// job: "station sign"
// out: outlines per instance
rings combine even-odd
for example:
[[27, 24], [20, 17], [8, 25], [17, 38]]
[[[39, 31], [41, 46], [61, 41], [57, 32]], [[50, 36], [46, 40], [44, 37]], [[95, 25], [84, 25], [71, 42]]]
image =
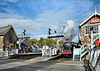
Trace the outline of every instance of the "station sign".
[[100, 21], [100, 19], [96, 19], [94, 20], [90, 20], [90, 23], [99, 23]]

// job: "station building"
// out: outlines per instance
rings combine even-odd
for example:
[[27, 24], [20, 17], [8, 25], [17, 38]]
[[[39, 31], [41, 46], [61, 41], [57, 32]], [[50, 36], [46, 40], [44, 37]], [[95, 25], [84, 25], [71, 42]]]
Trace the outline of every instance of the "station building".
[[10, 49], [8, 50], [15, 49], [17, 48], [17, 43], [18, 37], [15, 31], [14, 30], [13, 26], [10, 24], [7, 25], [9, 26], [0, 27], [0, 52], [6, 51], [5, 50], [5, 48]]
[[[91, 33], [90, 28], [93, 27], [93, 39], [95, 39], [98, 35], [95, 34], [100, 33], [100, 13], [97, 13], [95, 8], [95, 12], [89, 17], [79, 25], [81, 35], [81, 39], [82, 47], [85, 43], [87, 47], [88, 44], [90, 44], [90, 40], [91, 38], [90, 39]], [[88, 59], [88, 53], [82, 58], [84, 59]], [[84, 49], [85, 45], [84, 47], [81, 48]], [[87, 49], [86, 48], [86, 50], [87, 50]]]

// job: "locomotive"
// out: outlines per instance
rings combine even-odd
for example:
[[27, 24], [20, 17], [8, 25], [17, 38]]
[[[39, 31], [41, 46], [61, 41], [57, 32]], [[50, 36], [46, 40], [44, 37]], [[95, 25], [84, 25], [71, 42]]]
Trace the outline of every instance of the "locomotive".
[[61, 53], [64, 57], [72, 57], [73, 51], [73, 43], [68, 41], [69, 40], [66, 40], [63, 45], [63, 49]]

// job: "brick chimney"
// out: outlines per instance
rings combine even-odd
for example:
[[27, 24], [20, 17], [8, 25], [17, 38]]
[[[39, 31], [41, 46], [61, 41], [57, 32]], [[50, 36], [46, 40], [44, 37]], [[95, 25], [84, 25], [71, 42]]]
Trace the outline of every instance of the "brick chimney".
[[8, 24], [8, 26], [12, 26], [12, 24]]

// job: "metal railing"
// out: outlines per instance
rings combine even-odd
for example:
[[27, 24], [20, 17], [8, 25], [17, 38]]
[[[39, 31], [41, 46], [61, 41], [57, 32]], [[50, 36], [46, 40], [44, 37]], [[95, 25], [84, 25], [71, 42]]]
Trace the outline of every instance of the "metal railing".
[[[99, 36], [97, 37], [93, 40], [93, 35], [91, 36], [92, 38], [91, 39], [91, 43], [89, 43], [82, 51], [81, 49], [81, 53], [82, 53], [80, 58], [82, 58], [87, 52], [88, 54], [88, 60], [83, 60], [86, 62], [84, 64], [86, 68], [86, 71], [100, 71], [100, 46], [98, 46], [98, 47], [92, 44], [98, 39], [100, 39], [100, 36], [98, 33]], [[88, 46], [88, 47], [87, 48], [87, 46]], [[86, 65], [86, 63], [87, 63], [87, 64]]]
[[73, 53], [73, 61], [76, 60], [80, 60], [80, 57], [79, 58], [76, 56], [80, 56], [80, 49], [81, 48], [75, 48], [74, 46]]
[[[91, 41], [86, 47], [82, 49], [82, 48], [83, 47], [88, 43], [86, 43], [82, 46], [81, 46], [80, 55], [81, 53], [80, 59], [80, 61], [82, 57], [90, 51], [88, 51], [89, 47], [91, 47]], [[94, 44], [95, 41], [95, 40], [100, 38], [100, 36], [96, 37], [93, 41]], [[94, 49], [95, 45], [94, 45], [92, 46]], [[100, 34], [95, 35], [94, 37], [98, 35]]]

